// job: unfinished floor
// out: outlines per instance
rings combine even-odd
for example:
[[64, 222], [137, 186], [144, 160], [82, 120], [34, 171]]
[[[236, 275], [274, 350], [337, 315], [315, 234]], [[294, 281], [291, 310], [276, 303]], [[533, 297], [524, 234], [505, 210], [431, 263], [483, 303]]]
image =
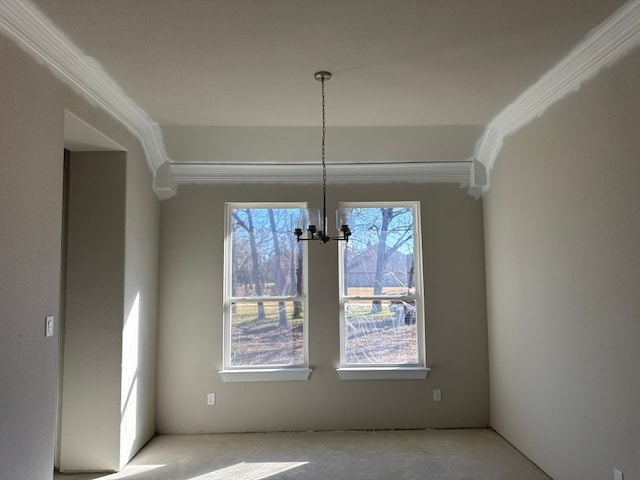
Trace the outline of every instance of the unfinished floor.
[[424, 479], [435, 480], [488, 479], [549, 480], [548, 476], [495, 432], [489, 429], [466, 429], [462, 430], [422, 430], [400, 431], [271, 433], [197, 435], [161, 435], [156, 437], [118, 474], [55, 474], [54, 480], [118, 480], [248, 480], [275, 479], [336, 480], [406, 480]]

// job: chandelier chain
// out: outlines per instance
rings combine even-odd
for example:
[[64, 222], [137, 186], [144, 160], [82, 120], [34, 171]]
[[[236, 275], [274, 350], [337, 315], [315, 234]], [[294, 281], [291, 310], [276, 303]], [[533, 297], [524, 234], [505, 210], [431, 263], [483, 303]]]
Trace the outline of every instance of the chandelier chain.
[[[322, 136], [321, 155], [323, 171], [323, 197], [326, 197], [326, 172], [325, 153], [326, 131], [326, 122], [325, 99], [325, 79], [322, 75], [321, 81], [322, 103]], [[323, 224], [325, 220], [323, 217]]]

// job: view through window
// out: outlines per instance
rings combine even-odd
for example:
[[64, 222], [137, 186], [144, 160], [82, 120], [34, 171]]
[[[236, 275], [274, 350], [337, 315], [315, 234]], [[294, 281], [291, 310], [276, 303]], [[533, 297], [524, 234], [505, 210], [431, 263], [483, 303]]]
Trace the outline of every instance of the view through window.
[[307, 302], [306, 287], [306, 253], [303, 242], [297, 242], [292, 232], [305, 207], [303, 204], [227, 204], [227, 233], [225, 247], [225, 368], [250, 368], [300, 366], [307, 366], [305, 339]]
[[418, 202], [396, 202], [392, 203], [357, 203], [341, 204], [347, 217], [353, 234], [349, 241], [340, 243], [341, 362], [341, 366], [373, 367], [378, 366], [424, 366], [424, 317], [422, 305], [421, 239]]

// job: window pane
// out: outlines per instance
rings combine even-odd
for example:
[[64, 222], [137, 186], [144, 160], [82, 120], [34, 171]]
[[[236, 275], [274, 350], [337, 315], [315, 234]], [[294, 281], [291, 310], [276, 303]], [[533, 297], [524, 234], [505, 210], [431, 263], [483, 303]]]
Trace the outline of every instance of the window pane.
[[344, 294], [352, 296], [381, 295], [406, 295], [415, 293], [414, 250], [414, 230], [413, 209], [409, 207], [355, 207], [345, 209], [353, 225], [351, 229], [353, 234], [344, 250], [343, 267]]
[[418, 341], [416, 319], [416, 305], [414, 301], [407, 302], [400, 300], [345, 301], [345, 344], [344, 361], [348, 364], [418, 364]]
[[232, 208], [231, 213], [232, 242], [231, 275], [231, 297], [303, 296], [303, 256], [302, 243], [297, 242], [292, 232], [304, 210], [298, 208]]
[[230, 353], [230, 366], [236, 367], [243, 366], [304, 365], [303, 332], [304, 314], [302, 302], [292, 301], [267, 301], [263, 302], [233, 302], [231, 306]]

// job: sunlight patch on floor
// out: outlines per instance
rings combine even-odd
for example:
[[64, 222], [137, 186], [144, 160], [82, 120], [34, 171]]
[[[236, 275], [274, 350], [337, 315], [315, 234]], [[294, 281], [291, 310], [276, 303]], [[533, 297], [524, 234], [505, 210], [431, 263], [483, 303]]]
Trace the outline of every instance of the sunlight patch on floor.
[[287, 471], [307, 464], [309, 462], [272, 462], [250, 463], [243, 462], [188, 479], [189, 480], [260, 480], [265, 479], [273, 475]]
[[146, 465], [127, 465], [121, 472], [112, 474], [106, 476], [94, 477], [98, 480], [120, 480], [136, 476], [140, 474], [152, 471], [157, 469], [166, 467], [166, 464], [150, 464]]

